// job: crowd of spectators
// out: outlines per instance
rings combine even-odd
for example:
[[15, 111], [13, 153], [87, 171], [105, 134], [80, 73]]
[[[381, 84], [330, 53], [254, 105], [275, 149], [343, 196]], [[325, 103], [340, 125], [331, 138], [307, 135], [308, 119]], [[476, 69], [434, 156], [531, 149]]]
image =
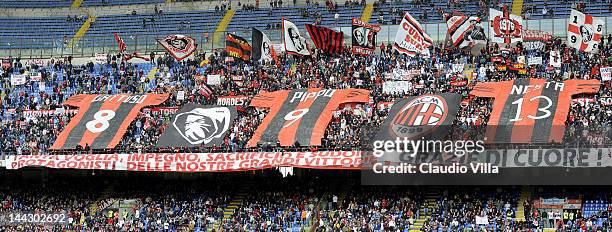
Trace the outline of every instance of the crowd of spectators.
[[[20, 222], [1, 221], [0, 231], [220, 231], [396, 231], [405, 232], [414, 229], [423, 231], [540, 231], [544, 228], [554, 228], [560, 231], [610, 231], [612, 222], [607, 211], [603, 210], [587, 217], [578, 213], [569, 217], [549, 220], [545, 209], [533, 207], [532, 199], [525, 205], [525, 220], [516, 220], [521, 187], [466, 187], [448, 188], [436, 186], [363, 186], [358, 184], [359, 177], [320, 172], [284, 177], [274, 170], [255, 173], [220, 173], [185, 179], [165, 178], [132, 174], [127, 175], [104, 173], [83, 177], [51, 174], [48, 179], [25, 181], [21, 178], [7, 179], [0, 188], [0, 213], [8, 220], [18, 213], [59, 214], [66, 215], [62, 223]], [[568, 191], [584, 192], [582, 187], [555, 187], [547, 186], [539, 188], [555, 193], [547, 197], [562, 199], [574, 199]], [[609, 189], [600, 187], [588, 194], [601, 194], [605, 202], [610, 202]], [[486, 218], [485, 223], [477, 221], [477, 217]], [[538, 195], [534, 190], [532, 197], [539, 200]], [[427, 201], [425, 197], [434, 197], [434, 201]], [[584, 201], [588, 196], [575, 197]]]
[[[372, 102], [353, 109], [340, 109], [335, 113], [323, 139], [321, 149], [354, 149], [359, 147], [364, 127], [377, 128], [386, 116], [389, 107], [380, 107], [382, 103], [389, 102], [402, 97], [433, 93], [451, 92], [460, 94], [465, 100], [455, 120], [452, 136], [469, 136], [471, 126], [485, 126], [490, 113], [493, 100], [473, 97], [469, 93], [474, 84], [480, 82], [509, 80], [519, 77], [517, 73], [498, 71], [492, 57], [502, 57], [502, 63], [512, 64], [518, 62], [519, 56], [538, 56], [543, 58], [543, 65], [526, 65], [527, 74], [520, 76], [543, 78], [559, 81], [569, 79], [601, 79], [598, 68], [612, 65], [612, 35], [606, 35], [597, 54], [579, 53], [557, 39], [551, 40], [540, 50], [529, 50], [520, 44], [513, 48], [492, 44], [485, 45], [478, 55], [440, 44], [430, 47], [431, 58], [410, 57], [393, 52], [390, 45], [381, 45], [380, 53], [370, 56], [355, 56], [346, 48], [341, 54], [329, 55], [314, 51], [313, 57], [298, 57], [283, 53], [279, 54], [280, 65], [237, 60], [229, 61], [224, 51], [216, 51], [211, 54], [197, 54], [194, 59], [178, 62], [167, 54], [159, 55], [151, 61], [161, 71], [154, 77], [149, 79], [140, 64], [123, 61], [119, 55], [109, 55], [106, 64], [73, 65], [71, 59], [51, 59], [47, 64], [41, 65], [15, 58], [11, 59], [11, 67], [2, 69], [0, 113], [2, 128], [0, 132], [0, 149], [5, 153], [32, 154], [47, 153], [55, 138], [69, 122], [74, 113], [66, 108], [66, 113], [35, 116], [24, 115], [25, 110], [56, 110], [70, 96], [80, 93], [114, 94], [119, 93], [171, 93], [170, 98], [159, 106], [179, 107], [188, 102], [216, 104], [216, 97], [238, 95], [253, 96], [263, 90], [269, 91], [315, 87], [340, 89], [349, 88], [363, 88], [371, 90]], [[573, 96], [577, 98], [588, 98], [590, 101], [572, 103], [568, 119], [567, 137], [572, 138], [572, 142], [587, 145], [601, 145], [609, 141], [612, 112], [610, 104], [600, 100], [610, 98], [611, 81], [603, 81], [598, 94]], [[171, 117], [169, 113], [147, 113], [143, 111], [134, 121], [118, 146], [116, 151], [155, 151], [153, 147], [146, 145], [155, 144]], [[265, 111], [246, 107], [240, 113], [223, 146], [212, 148], [196, 148], [190, 150], [244, 150], [246, 143], [265, 115]], [[402, 92], [391, 92], [383, 90], [384, 83], [396, 75], [409, 70], [417, 70], [418, 74], [411, 78], [411, 87]], [[211, 74], [218, 74], [228, 77], [219, 86], [212, 86], [214, 94], [208, 98], [199, 90], [203, 84], [201, 78]], [[44, 90], [34, 82], [16, 86], [11, 85], [10, 74], [40, 73]], [[464, 64], [464, 69], [472, 69], [475, 74], [466, 85], [450, 85], [456, 82], [469, 80], [463, 72], [452, 72], [452, 64]], [[560, 69], [548, 65], [550, 53], [557, 50], [562, 63]], [[187, 92], [185, 100], [178, 100], [176, 95], [179, 90]], [[242, 77], [240, 81], [234, 81], [235, 77]], [[173, 148], [179, 152], [183, 148]]]

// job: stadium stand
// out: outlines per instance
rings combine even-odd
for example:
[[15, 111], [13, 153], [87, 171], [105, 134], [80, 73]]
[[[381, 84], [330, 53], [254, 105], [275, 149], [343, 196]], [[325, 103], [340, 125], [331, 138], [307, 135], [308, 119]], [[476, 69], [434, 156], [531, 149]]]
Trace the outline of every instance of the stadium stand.
[[[388, 41], [378, 41], [376, 50], [370, 57], [351, 54], [350, 46], [342, 46], [338, 54], [326, 54], [314, 48], [310, 57], [295, 56], [279, 50], [275, 62], [244, 61], [230, 55], [223, 47], [213, 51], [198, 49], [188, 58], [178, 62], [169, 52], [158, 52], [160, 47], [136, 47], [136, 40], [148, 40], [150, 44], [166, 35], [214, 33], [226, 13], [225, 9], [115, 15], [100, 15], [75, 46], [84, 47], [113, 47], [111, 51], [87, 60], [76, 58], [85, 54], [70, 54], [45, 60], [3, 56], [0, 72], [0, 159], [30, 155], [70, 155], [74, 156], [131, 154], [140, 155], [205, 153], [350, 151], [362, 149], [367, 128], [378, 128], [390, 113], [387, 105], [397, 99], [427, 94], [458, 93], [463, 100], [449, 132], [452, 138], [483, 138], [483, 131], [472, 131], [469, 127], [486, 125], [493, 112], [493, 100], [471, 96], [478, 83], [504, 81], [527, 77], [558, 81], [568, 80], [597, 81], [599, 89], [596, 93], [575, 95], [566, 118], [565, 146], [585, 148], [610, 146], [612, 135], [612, 81], [604, 79], [600, 68], [612, 66], [612, 34], [604, 35], [597, 54], [576, 51], [562, 38], [552, 38], [539, 49], [526, 49], [522, 43], [513, 47], [487, 42], [478, 52], [472, 53], [438, 41], [428, 48], [429, 57], [401, 55], [393, 51]], [[282, 172], [283, 167], [235, 172], [200, 173], [144, 172], [42, 168], [35, 164], [19, 170], [0, 169], [0, 218], [25, 212], [67, 216], [65, 223], [26, 223], [27, 219], [10, 218], [14, 223], [0, 222], [0, 231], [312, 231], [320, 232], [357, 231], [445, 232], [460, 231], [612, 231], [612, 190], [607, 186], [363, 186], [357, 170], [321, 170], [306, 168]], [[326, 128], [320, 146], [264, 144], [252, 148], [246, 145], [271, 111], [247, 106], [258, 93], [302, 88], [349, 89], [368, 89], [371, 101], [358, 105], [335, 109]], [[170, 94], [163, 103], [140, 109], [115, 148], [93, 149], [88, 145], [56, 150], [49, 149], [71, 122], [75, 122], [76, 108], [63, 105], [69, 98], [79, 94]], [[351, 26], [350, 18], [362, 16], [365, 3], [353, 1], [297, 4], [277, 2], [269, 8], [239, 7], [223, 31], [249, 33], [251, 28], [278, 29], [281, 17], [289, 18], [302, 30], [307, 22], [327, 26]], [[176, 110], [191, 103], [215, 105], [221, 97], [245, 96], [247, 100], [218, 146], [207, 147], [155, 146], [169, 129]], [[0, 49], [51, 49], [68, 45], [88, 15], [21, 18], [0, 18]], [[442, 23], [442, 14], [457, 10], [466, 14], [485, 16], [488, 6], [511, 2], [425, 1], [377, 1], [372, 6], [373, 13], [369, 22], [396, 25], [406, 9], [422, 22]], [[550, 18], [539, 13], [545, 6], [555, 19], [567, 18], [571, 12], [566, 1], [524, 1], [523, 11], [531, 19]], [[41, 1], [1, 1], [2, 8], [46, 8], [69, 7], [72, 1]], [[399, 70], [415, 71], [405, 92], [388, 92], [384, 83]], [[83, 0], [81, 7], [161, 3], [153, 0]], [[586, 5], [586, 11], [596, 16], [611, 16], [610, 2], [598, 1]], [[541, 57], [541, 64], [526, 65], [525, 73], [503, 71], [526, 57]], [[130, 50], [146, 52], [142, 54], [119, 53], [113, 32], [121, 34]], [[544, 149], [558, 144], [523, 144], [519, 147]], [[219, 84], [208, 84], [208, 76], [225, 76]], [[22, 83], [15, 83], [14, 76], [30, 78]], [[455, 65], [462, 65], [462, 72], [451, 71]], [[141, 56], [132, 60], [124, 57]], [[552, 66], [559, 59], [558, 68]]]
[[[71, 0], [34, 0], [16, 1], [2, 0], [0, 3], [2, 8], [55, 8], [70, 7], [73, 1]], [[81, 4], [82, 7], [110, 6], [130, 5], [143, 4], [148, 4], [163, 3], [166, 1], [160, 0], [83, 0]]]
[[[160, 15], [153, 13], [143, 13], [139, 12], [135, 15], [104, 15], [99, 17], [84, 37], [80, 45], [89, 47], [102, 45], [109, 46], [113, 44], [112, 33], [118, 31], [136, 38], [145, 36], [147, 41], [154, 36], [164, 36], [177, 31], [183, 34], [194, 34], [213, 33], [224, 14], [222, 9], [201, 11], [164, 12]], [[323, 3], [299, 4], [295, 7], [288, 2], [283, 6], [268, 8], [264, 6], [254, 9], [234, 6], [236, 13], [226, 30], [230, 32], [249, 33], [252, 27], [263, 29], [278, 29], [279, 19], [284, 17], [293, 21], [297, 26], [302, 27], [308, 23], [317, 23], [321, 25], [336, 27], [345, 27], [350, 26], [352, 16], [360, 19], [363, 8], [363, 4], [348, 2], [336, 2], [337, 6], [332, 7]], [[0, 18], [0, 23], [7, 26], [2, 28], [0, 49], [51, 48], [62, 45], [64, 37], [72, 38], [87, 16], [79, 15], [80, 19], [66, 21], [66, 17]], [[409, 12], [423, 23], [439, 23], [443, 21], [442, 14], [458, 10], [467, 15], [478, 15], [482, 17], [486, 16], [488, 5], [481, 5], [477, 2], [462, 2], [458, 4], [452, 4], [446, 1], [417, 1], [415, 5], [409, 2], [395, 1], [376, 3], [370, 22], [386, 25], [393, 25], [398, 24], [405, 10]], [[533, 19], [554, 18], [559, 19], [568, 17], [570, 11], [563, 2], [558, 1], [544, 3], [540, 2], [528, 2], [535, 7], [524, 7], [531, 12], [528, 18]], [[605, 2], [592, 2], [586, 8], [587, 12], [595, 16], [608, 16], [612, 10]], [[542, 9], [545, 5], [554, 15], [542, 15]], [[111, 1], [118, 4], [130, 1]], [[499, 4], [510, 4], [511, 2], [500, 1]], [[22, 22], [27, 22], [27, 28], [23, 28]], [[339, 19], [335, 19], [335, 14], [339, 14]], [[136, 43], [129, 39], [126, 43]], [[87, 5], [89, 1], [84, 1], [83, 5]], [[50, 39], [47, 34], [53, 35]]]

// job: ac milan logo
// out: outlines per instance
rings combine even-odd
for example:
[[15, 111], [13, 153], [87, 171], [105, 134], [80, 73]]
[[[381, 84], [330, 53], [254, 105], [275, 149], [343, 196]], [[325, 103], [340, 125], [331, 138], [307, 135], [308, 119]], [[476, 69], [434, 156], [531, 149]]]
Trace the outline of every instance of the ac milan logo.
[[424, 95], [414, 99], [406, 104], [396, 115], [393, 119], [389, 131], [396, 135], [393, 136], [411, 138], [420, 138], [439, 126], [444, 122], [448, 109], [446, 101], [442, 98], [438, 96], [428, 95]]
[[503, 14], [504, 15], [494, 17], [491, 21], [492, 26], [494, 31], [495, 37], [500, 37], [504, 39], [504, 43], [511, 43], [513, 38], [521, 38], [522, 34], [522, 25], [516, 19], [512, 18], [509, 12], [505, 8]]

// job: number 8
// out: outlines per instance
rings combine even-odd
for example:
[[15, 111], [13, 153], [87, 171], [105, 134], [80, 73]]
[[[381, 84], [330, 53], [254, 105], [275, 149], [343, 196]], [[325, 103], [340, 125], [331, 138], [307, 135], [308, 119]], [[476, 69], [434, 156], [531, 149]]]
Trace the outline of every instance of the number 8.
[[[96, 112], [93, 117], [95, 119], [86, 123], [86, 127], [90, 132], [95, 133], [99, 133], [104, 131], [110, 126], [109, 121], [115, 117], [115, 112], [111, 110], [101, 110], [97, 112]], [[97, 126], [100, 125], [99, 127]]]

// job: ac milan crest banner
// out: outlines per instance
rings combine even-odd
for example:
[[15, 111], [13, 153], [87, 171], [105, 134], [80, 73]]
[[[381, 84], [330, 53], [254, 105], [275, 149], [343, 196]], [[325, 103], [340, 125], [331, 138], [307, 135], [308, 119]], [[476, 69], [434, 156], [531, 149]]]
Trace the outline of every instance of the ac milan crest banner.
[[252, 47], [249, 44], [247, 40], [239, 36], [232, 34], [228, 33], [226, 37], [226, 52], [227, 50], [229, 56], [237, 58], [244, 60], [250, 60], [252, 51]]
[[572, 10], [568, 22], [568, 27], [567, 40], [569, 46], [584, 52], [597, 52], [597, 48], [601, 40], [603, 31], [604, 24], [603, 20], [591, 16], [575, 10]]
[[235, 107], [231, 106], [205, 106], [197, 104], [186, 104], [173, 118], [164, 133], [160, 137], [156, 147], [185, 147], [222, 145], [226, 135], [230, 130], [237, 113]]
[[410, 56], [414, 56], [417, 54], [423, 54], [427, 52], [425, 52], [432, 43], [432, 39], [425, 32], [418, 21], [412, 17], [409, 13], [406, 13], [398, 28], [393, 46], [394, 49], [403, 54], [406, 54]]
[[310, 51], [308, 49], [307, 43], [305, 38], [301, 36], [301, 35], [297, 26], [291, 22], [287, 20], [283, 19], [283, 23], [282, 27], [283, 31], [283, 38], [286, 52], [291, 54], [302, 55], [306, 55], [306, 56], [310, 55]]
[[327, 53], [338, 53], [342, 51], [342, 47], [344, 38], [344, 34], [341, 32], [337, 32], [328, 28], [320, 26], [316, 26], [311, 24], [306, 24], [306, 28], [316, 48], [321, 50]]
[[375, 24], [371, 24], [364, 22], [356, 18], [352, 18], [352, 54], [367, 55], [371, 55], [376, 48], [376, 39], [377, 33], [381, 30], [380, 25]]
[[486, 36], [480, 22], [481, 21], [479, 17], [468, 17], [460, 13], [456, 13], [453, 15], [446, 15], [447, 31], [447, 35], [450, 39], [453, 45], [454, 46], [460, 48], [471, 47], [477, 44], [482, 44], [486, 43]]
[[461, 97], [459, 94], [449, 93], [444, 93], [437, 95], [429, 95], [429, 94], [396, 100], [389, 112], [389, 114], [383, 123], [376, 136], [376, 140], [395, 140], [395, 138], [420, 139], [424, 138], [431, 139], [441, 139], [448, 134], [450, 128], [444, 128], [444, 126], [450, 126], [455, 118], [459, 108]]
[[165, 48], [177, 61], [181, 61], [190, 55], [196, 50], [197, 46], [194, 39], [190, 37], [182, 35], [170, 35], [162, 39], [158, 39], [157, 42]]
[[510, 14], [506, 8], [502, 11], [497, 10], [490, 8], [489, 14], [490, 20], [490, 33], [491, 41], [497, 43], [503, 43], [507, 44], [519, 42], [523, 42], [523, 19], [519, 16]]

